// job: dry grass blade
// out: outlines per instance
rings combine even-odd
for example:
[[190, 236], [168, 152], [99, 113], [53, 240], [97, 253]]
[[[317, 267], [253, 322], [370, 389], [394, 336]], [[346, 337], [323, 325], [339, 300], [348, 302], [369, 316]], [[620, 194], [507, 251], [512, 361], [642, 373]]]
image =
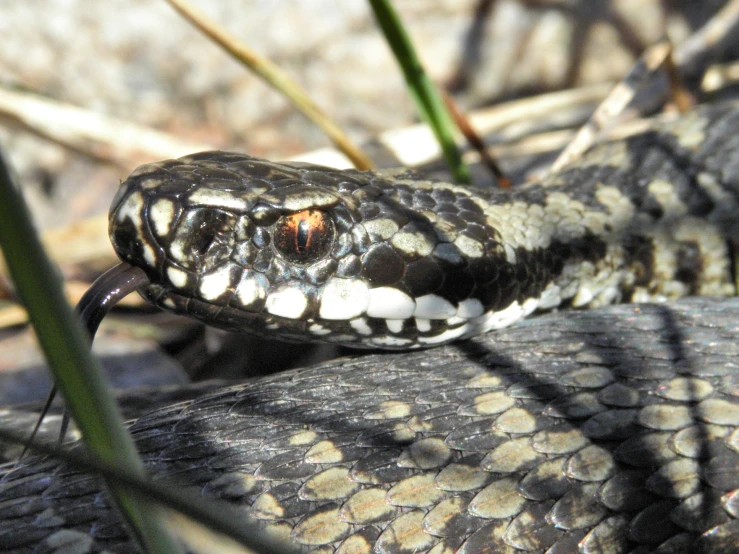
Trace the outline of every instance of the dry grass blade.
[[[592, 109], [606, 96], [610, 89], [610, 85], [595, 85], [576, 89], [543, 94], [539, 96], [509, 102], [469, 113], [470, 124], [483, 136], [495, 132], [499, 142], [518, 141], [522, 135], [531, 134], [525, 129], [530, 129], [530, 122], [544, 120], [553, 113], [572, 112], [584, 107]], [[378, 142], [390, 151], [402, 166], [413, 167], [432, 162], [441, 155], [441, 150], [427, 124], [418, 124], [409, 127], [387, 131], [378, 138]], [[553, 143], [552, 149], [560, 149], [567, 144], [558, 140]], [[477, 153], [465, 153], [465, 159], [479, 159]], [[549, 147], [542, 144], [535, 152], [548, 151]], [[507, 127], [516, 128], [515, 132], [502, 131]], [[572, 132], [566, 131], [566, 136], [571, 138]]]
[[646, 50], [623, 81], [617, 84], [589, 120], [551, 166], [550, 172], [557, 172], [580, 157], [594, 142], [599, 133], [622, 112], [635, 95], [639, 83], [658, 69], [663, 66], [671, 83], [670, 94], [672, 100], [680, 111], [686, 111], [694, 102], [691, 95], [682, 86], [679, 75], [681, 69], [699, 65], [698, 60], [706, 56], [719, 46], [739, 25], [739, 0], [731, 0], [728, 4], [673, 52], [670, 42], [665, 38]]
[[177, 157], [194, 152], [213, 149], [212, 145], [183, 141], [170, 135], [81, 108], [32, 94], [0, 87], [0, 120], [12, 126], [26, 130], [91, 158], [98, 159], [129, 169], [145, 161], [156, 159]]
[[669, 92], [669, 98], [671, 102], [677, 109], [681, 113], [685, 113], [696, 105], [696, 99], [690, 92], [684, 83], [678, 67], [675, 61], [674, 50], [671, 49], [663, 63], [664, 70], [669, 80], [670, 85]]
[[735, 36], [739, 25], [739, 0], [731, 0], [702, 27], [676, 49], [674, 57], [677, 66], [682, 67], [696, 64], [698, 59], [709, 56], [712, 50], [730, 37]]
[[372, 162], [348, 137], [339, 126], [330, 119], [287, 74], [269, 60], [257, 54], [210, 19], [202, 12], [184, 0], [167, 0], [167, 2], [192, 24], [236, 59], [289, 99], [291, 103], [322, 130], [340, 150], [346, 154], [358, 169], [372, 169]]
[[598, 107], [590, 118], [580, 130], [572, 141], [558, 157], [550, 168], [550, 173], [556, 173], [579, 158], [589, 149], [606, 126], [611, 125], [636, 95], [638, 85], [642, 83], [660, 67], [664, 64], [671, 54], [672, 47], [668, 40], [664, 39], [647, 49], [622, 82], [618, 83]]

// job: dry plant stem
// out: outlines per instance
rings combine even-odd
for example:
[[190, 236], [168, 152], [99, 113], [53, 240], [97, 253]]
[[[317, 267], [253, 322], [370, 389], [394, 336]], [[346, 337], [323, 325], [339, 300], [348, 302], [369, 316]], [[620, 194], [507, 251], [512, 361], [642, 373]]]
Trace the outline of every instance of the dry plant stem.
[[[608, 93], [611, 87], [606, 84], [548, 93], [535, 97], [517, 100], [471, 112], [469, 118], [472, 126], [482, 135], [493, 133], [500, 135], [499, 142], [515, 142], [530, 133], [521, 132], [521, 123], [546, 119], [551, 113], [566, 110], [581, 110], [583, 106], [596, 106]], [[404, 128], [386, 131], [377, 140], [396, 157], [400, 166], [413, 167], [434, 161], [440, 156], [441, 150], [426, 124], [418, 124]], [[511, 125], [517, 128], [517, 132], [511, 135], [500, 131]], [[556, 143], [560, 149], [567, 144]]]
[[170, 5], [199, 30], [270, 85], [285, 95], [296, 108], [323, 130], [333, 143], [350, 158], [357, 168], [362, 170], [371, 169], [373, 165], [371, 161], [348, 137], [339, 126], [330, 119], [287, 74], [269, 60], [257, 54], [206, 16], [203, 12], [184, 0], [166, 0]]
[[664, 38], [645, 52], [622, 82], [618, 84], [598, 108], [589, 121], [585, 124], [572, 142], [560, 155], [550, 169], [551, 173], [558, 171], [581, 156], [593, 143], [598, 133], [622, 111], [635, 94], [635, 84], [664, 65], [671, 85], [670, 90], [671, 99], [680, 111], [685, 111], [695, 103], [692, 96], [682, 85], [678, 70], [697, 63], [696, 61], [718, 46], [739, 27], [739, 0], [732, 0], [672, 53], [672, 48], [668, 39]]
[[680, 45], [676, 49], [674, 57], [676, 65], [680, 67], [692, 66], [700, 58], [707, 57], [711, 50], [719, 46], [723, 41], [736, 34], [739, 29], [739, 0], [731, 0], [705, 24]]
[[178, 157], [192, 152], [213, 149], [212, 145], [183, 141], [173, 136], [74, 106], [29, 93], [20, 92], [0, 87], [0, 122], [32, 133], [88, 157], [117, 165], [127, 170], [141, 163], [155, 159]]
[[675, 60], [674, 50], [671, 48], [663, 65], [670, 84], [669, 90], [670, 100], [680, 113], [685, 113], [696, 105], [696, 100], [684, 84]]
[[488, 167], [495, 177], [499, 188], [506, 189], [512, 186], [511, 180], [506, 176], [493, 156], [487, 149], [483, 140], [477, 133], [470, 123], [466, 115], [461, 111], [452, 97], [444, 89], [440, 89], [442, 97], [448, 110], [459, 129], [473, 148], [479, 153], [480, 159], [484, 165]]
[[555, 161], [550, 168], [550, 173], [555, 173], [581, 157], [593, 144], [601, 131], [616, 120], [636, 94], [639, 85], [665, 63], [671, 54], [672, 47], [667, 39], [663, 39], [656, 44], [648, 48], [622, 81], [616, 85], [578, 132], [576, 136]]

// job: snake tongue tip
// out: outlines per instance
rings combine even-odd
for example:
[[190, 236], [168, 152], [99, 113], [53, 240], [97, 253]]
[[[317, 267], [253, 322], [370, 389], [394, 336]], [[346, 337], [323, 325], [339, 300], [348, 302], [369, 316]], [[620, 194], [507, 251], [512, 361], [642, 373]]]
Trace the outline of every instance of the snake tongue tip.
[[84, 294], [77, 305], [76, 309], [92, 338], [95, 334], [100, 323], [106, 314], [119, 302], [129, 294], [145, 286], [150, 283], [150, 279], [142, 269], [125, 262], [122, 262], [107, 271], [97, 279]]

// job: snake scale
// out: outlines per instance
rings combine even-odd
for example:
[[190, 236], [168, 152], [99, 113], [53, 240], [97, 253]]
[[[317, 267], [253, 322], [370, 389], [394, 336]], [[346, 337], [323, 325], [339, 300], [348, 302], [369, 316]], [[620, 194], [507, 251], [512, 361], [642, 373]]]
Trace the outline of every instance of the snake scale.
[[[272, 531], [309, 550], [347, 552], [734, 552], [739, 544], [739, 392], [737, 301], [699, 299], [663, 305], [602, 307], [617, 301], [663, 301], [686, 295], [727, 296], [735, 294], [732, 255], [739, 233], [739, 103], [710, 104], [631, 138], [599, 146], [564, 171], [508, 192], [480, 191], [426, 181], [410, 173], [374, 174], [295, 164], [277, 164], [237, 154], [205, 153], [140, 167], [123, 183], [111, 210], [111, 239], [121, 259], [144, 269], [151, 282], [139, 292], [154, 304], [222, 327], [299, 340], [325, 340], [356, 347], [406, 350], [345, 359], [225, 389], [141, 416], [131, 428], [151, 471], [240, 505]], [[0, 485], [0, 547], [12, 552], [131, 551], [123, 528], [100, 492], [98, 481], [47, 460], [35, 460], [5, 474]], [[510, 325], [535, 310], [566, 306], [594, 308], [590, 311], [558, 312], [467, 341], [414, 352]]]

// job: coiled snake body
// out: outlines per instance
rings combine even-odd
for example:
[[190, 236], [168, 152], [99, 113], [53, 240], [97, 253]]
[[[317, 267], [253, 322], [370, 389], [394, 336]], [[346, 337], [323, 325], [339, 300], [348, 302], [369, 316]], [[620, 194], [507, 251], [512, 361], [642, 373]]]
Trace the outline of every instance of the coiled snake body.
[[[153, 466], [207, 492], [248, 506], [249, 512], [298, 544], [323, 550], [401, 552], [435, 551], [648, 552], [730, 551], [739, 544], [739, 413], [735, 342], [711, 350], [708, 333], [736, 336], [736, 323], [720, 315], [737, 303], [703, 303], [554, 314], [511, 330], [428, 352], [387, 354], [342, 361], [233, 388], [141, 418], [134, 426], [139, 445]], [[152, 281], [141, 293], [156, 305], [218, 326], [299, 340], [327, 340], [350, 346], [406, 350], [437, 345], [507, 326], [535, 310], [566, 305], [595, 308], [618, 301], [665, 300], [689, 294], [727, 296], [735, 293], [731, 254], [739, 236], [739, 105], [730, 103], [710, 106], [626, 140], [600, 146], [567, 170], [511, 192], [485, 192], [424, 181], [410, 174], [380, 175], [294, 164], [277, 164], [237, 154], [205, 153], [141, 167], [124, 182], [111, 210], [111, 239], [121, 259], [144, 268]], [[43, 477], [32, 464], [7, 474], [0, 490], [1, 544], [22, 549], [42, 536], [47, 544], [64, 529], [76, 531], [96, 548], [116, 548], [120, 527], [85, 510], [95, 501], [96, 481], [82, 476]], [[4, 499], [13, 491], [17, 497], [44, 491], [29, 504]]]

